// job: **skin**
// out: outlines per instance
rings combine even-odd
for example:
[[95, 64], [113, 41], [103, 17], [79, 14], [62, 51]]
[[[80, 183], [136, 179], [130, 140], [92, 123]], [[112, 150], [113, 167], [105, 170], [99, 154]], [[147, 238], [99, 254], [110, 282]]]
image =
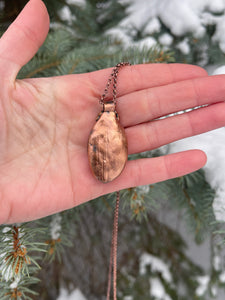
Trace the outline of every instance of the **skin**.
[[[106, 69], [91, 73], [48, 78], [17, 80], [16, 77], [22, 66], [30, 60], [44, 41], [49, 30], [49, 19], [47, 11], [41, 0], [30, 0], [24, 9], [0, 40], [0, 72], [1, 76], [0, 105], [0, 223], [22, 222], [37, 219], [73, 207], [107, 193], [134, 186], [154, 183], [187, 174], [203, 167], [206, 162], [206, 156], [201, 150], [192, 150], [155, 158], [141, 159], [128, 162], [122, 174], [113, 182], [106, 184], [97, 181], [92, 175], [88, 164], [87, 149], [88, 136], [95, 122], [96, 117], [101, 108], [98, 102], [112, 69]], [[150, 150], [177, 140], [221, 127], [225, 125], [225, 79], [224, 75], [208, 76], [206, 71], [196, 66], [177, 64], [152, 64], [150, 65], [135, 65], [121, 69], [118, 82], [118, 102], [117, 109], [128, 139], [129, 154]], [[158, 120], [154, 120], [168, 114], [201, 105], [208, 106], [189, 112]]]

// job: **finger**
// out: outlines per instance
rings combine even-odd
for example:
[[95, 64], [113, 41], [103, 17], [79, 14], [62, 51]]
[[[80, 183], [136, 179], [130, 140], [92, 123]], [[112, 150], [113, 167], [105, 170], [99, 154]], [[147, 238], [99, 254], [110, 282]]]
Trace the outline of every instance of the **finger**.
[[[118, 76], [118, 82], [117, 86], [118, 96], [148, 88], [158, 86], [166, 85], [175, 82], [198, 77], [207, 76], [207, 72], [203, 69], [197, 66], [192, 65], [178, 64], [144, 64], [140, 65], [127, 66], [121, 69]], [[89, 73], [89, 78], [93, 86], [93, 91], [98, 99], [105, 89], [106, 83], [113, 69], [105, 69], [103, 70]]]
[[44, 4], [41, 0], [30, 0], [17, 18], [8, 29], [5, 33], [0, 40], [0, 66], [1, 72], [3, 72], [5, 76], [12, 76], [15, 78], [17, 74], [21, 67], [25, 64], [34, 56], [38, 49], [44, 41], [46, 37], [49, 27], [49, 19], [48, 15], [47, 10]]
[[132, 127], [126, 128], [126, 134], [128, 141], [128, 150], [129, 154], [137, 153], [157, 148], [161, 146], [178, 140], [187, 137], [195, 135], [225, 126], [225, 103], [224, 102], [212, 105], [203, 108], [197, 109], [187, 113], [177, 115], [163, 119], [141, 124]]
[[128, 162], [124, 170], [120, 176], [112, 182], [105, 185], [104, 192], [106, 193], [131, 187], [142, 185], [151, 184], [162, 181], [177, 177], [182, 176], [197, 170], [205, 165], [206, 161], [206, 156], [204, 152], [199, 150], [191, 150], [172, 154], [155, 158], [150, 158], [134, 160]]
[[211, 76], [196, 78], [175, 83], [164, 86], [152, 88], [141, 91], [135, 92], [119, 98], [117, 107], [122, 125], [125, 127], [145, 122], [157, 118], [176, 112], [199, 106], [224, 101], [225, 99], [225, 75], [220, 75], [218, 76]]

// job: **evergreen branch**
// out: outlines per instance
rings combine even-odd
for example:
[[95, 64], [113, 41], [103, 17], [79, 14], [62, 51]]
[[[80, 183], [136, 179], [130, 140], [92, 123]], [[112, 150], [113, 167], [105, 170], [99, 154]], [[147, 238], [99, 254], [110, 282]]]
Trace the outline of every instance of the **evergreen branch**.
[[75, 61], [71, 68], [68, 72], [68, 74], [73, 74], [76, 68], [80, 62], [92, 62], [96, 60], [96, 61], [107, 58], [111, 57], [112, 59], [113, 55], [113, 54], [111, 55], [104, 55], [89, 57], [86, 59], [83, 58], [79, 60]]
[[37, 242], [37, 248], [35, 240], [38, 236], [34, 234], [40, 234], [41, 231], [40, 228], [29, 228], [29, 223], [27, 223], [20, 226], [14, 225], [5, 227], [4, 226], [0, 232], [0, 268], [1, 276], [2, 280], [0, 284], [1, 289], [0, 292], [0, 299], [13, 299], [11, 298], [19, 299], [29, 299], [29, 296], [26, 294], [36, 294], [27, 285], [38, 283], [38, 279], [32, 276], [40, 267], [37, 262], [39, 257], [35, 258], [35, 256], [31, 257], [28, 253], [32, 253], [32, 251], [38, 252], [41, 250], [40, 245], [44, 245], [43, 243]]
[[[153, 298], [146, 291], [150, 290], [150, 279], [157, 278], [170, 298], [183, 300], [192, 299], [198, 299], [195, 292], [197, 285], [197, 275], [204, 274], [202, 269], [187, 256], [185, 252], [187, 247], [179, 233], [160, 222], [158, 216], [155, 212], [160, 206], [166, 210], [173, 209], [173, 213], [180, 213], [185, 216], [188, 225], [193, 231], [196, 237], [200, 242], [208, 234], [224, 234], [221, 228], [212, 233], [215, 223], [212, 207], [214, 192], [207, 183], [203, 172], [199, 171], [184, 177], [144, 187], [138, 187], [122, 191], [121, 196], [124, 209], [121, 213], [120, 225], [121, 231], [121, 243], [126, 243], [121, 247], [129, 250], [122, 253], [120, 262], [122, 273], [119, 284], [121, 299], [125, 291], [135, 299], [147, 300]], [[109, 38], [107, 30], [117, 25], [126, 15], [125, 6], [116, 0], [85, 0], [82, 5], [74, 4], [70, 5], [64, 0], [45, 0], [51, 14], [54, 10], [55, 20], [66, 25], [68, 29], [52, 27], [46, 41], [37, 54], [23, 69], [19, 76], [27, 78], [39, 76], [55, 76], [61, 74], [68, 74], [88, 72], [112, 66], [120, 61], [127, 60], [134, 64], [172, 62], [176, 60], [194, 63], [200, 62], [203, 51], [208, 62], [224, 62], [224, 55], [220, 50], [217, 43], [213, 43], [208, 32], [206, 37], [195, 39], [189, 34], [187, 38], [191, 50], [188, 55], [184, 55], [176, 47], [185, 37], [173, 37], [172, 51], [164, 51], [164, 47], [141, 48], [133, 46], [127, 49], [122, 40]], [[0, 284], [0, 299], [32, 299], [36, 292], [30, 288], [30, 284], [37, 284], [38, 279], [32, 276], [40, 269], [40, 256], [45, 253], [45, 261], [52, 262], [57, 266], [57, 260], [67, 261], [68, 246], [74, 246], [69, 257], [69, 263], [75, 261], [75, 251], [77, 256], [77, 261], [85, 263], [93, 270], [94, 263], [102, 271], [101, 264], [103, 260], [107, 260], [106, 251], [100, 252], [105, 245], [102, 241], [108, 239], [108, 231], [102, 239], [101, 235], [105, 224], [111, 228], [107, 218], [99, 218], [99, 214], [106, 213], [111, 216], [114, 200], [114, 194], [110, 194], [70, 211], [45, 218], [40, 221], [6, 227], [0, 233], [0, 269], [2, 280]], [[143, 251], [161, 257], [163, 261], [167, 261], [173, 279], [171, 285], [164, 281], [160, 273], [147, 267], [148, 272], [144, 276], [140, 276], [138, 268], [140, 255]], [[140, 40], [149, 35], [145, 33], [148, 23], [142, 28], [130, 28], [136, 33], [129, 33], [134, 42]], [[60, 9], [65, 6], [75, 13], [70, 26], [68, 21], [60, 20]], [[144, 156], [151, 157], [162, 155], [161, 150], [157, 150], [134, 156], [132, 158], [139, 158]], [[157, 41], [164, 31], [168, 33], [168, 29], [161, 21], [162, 30], [154, 35]], [[212, 284], [218, 280], [218, 274], [211, 272]], [[72, 276], [76, 276], [82, 281], [81, 273], [77, 270]], [[95, 252], [100, 256], [99, 262], [94, 258]], [[210, 45], [204, 52], [202, 48], [206, 45]], [[87, 275], [84, 280], [95, 277]], [[76, 234], [76, 241], [73, 240], [72, 234]], [[182, 285], [182, 296], [178, 289]], [[94, 299], [93, 292], [89, 299]], [[94, 231], [98, 225], [100, 230]], [[5, 1], [9, 6], [11, 1]], [[200, 299], [206, 299], [204, 294]], [[149, 222], [135, 222], [142, 220]], [[98, 288], [97, 295], [101, 294]], [[102, 272], [98, 272], [99, 278]], [[58, 278], [62, 274], [56, 274]]]
[[195, 233], [197, 235], [199, 231], [200, 227], [200, 225], [198, 221], [199, 221], [197, 212], [196, 212], [194, 204], [193, 204], [189, 195], [185, 187], [184, 186], [182, 190], [184, 194], [184, 195], [187, 200], [187, 202], [191, 210], [195, 220], [198, 225], [196, 226]]
[[56, 60], [56, 61], [43, 65], [34, 70], [31, 71], [27, 74], [26, 74], [25, 78], [29, 78], [34, 77], [39, 73], [51, 68], [59, 66], [61, 62], [60, 60]]

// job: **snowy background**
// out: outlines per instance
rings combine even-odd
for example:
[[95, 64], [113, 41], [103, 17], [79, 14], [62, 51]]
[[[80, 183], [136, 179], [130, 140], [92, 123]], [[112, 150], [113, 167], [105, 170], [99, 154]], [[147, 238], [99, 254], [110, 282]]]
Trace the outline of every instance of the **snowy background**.
[[[208, 24], [216, 24], [216, 31], [213, 39], [219, 42], [221, 50], [225, 51], [225, 37], [224, 33], [225, 29], [225, 14], [215, 16], [215, 13], [220, 13], [224, 11], [225, 7], [225, 1], [223, 0], [175, 0], [130, 0], [129, 3], [133, 3], [129, 9], [129, 16], [122, 23], [120, 28], [114, 30], [121, 34], [126, 38], [126, 42], [129, 42], [129, 37], [126, 37], [125, 31], [129, 27], [144, 28], [145, 34], [152, 34], [155, 32], [160, 32], [161, 28], [159, 17], [175, 36], [182, 36], [188, 33], [192, 33], [194, 37], [199, 38], [203, 37], [206, 31], [205, 26]], [[167, 46], [171, 45], [173, 41], [173, 36], [167, 33], [168, 34], [162, 34], [159, 40], [162, 45]], [[183, 53], [187, 54], [190, 50], [187, 37], [178, 45], [178, 46]], [[151, 45], [156, 44], [156, 40], [150, 37], [140, 43], [144, 44]], [[125, 4], [128, 1], [122, 0]]]
[[[197, 38], [201, 38], [205, 35], [206, 25], [211, 24], [217, 25], [212, 40], [219, 43], [221, 51], [225, 53], [225, 0], [168, 0], [130, 0], [131, 6], [129, 9], [129, 16], [124, 20], [119, 28], [115, 28], [111, 33], [120, 36], [125, 42], [127, 46], [133, 43], [128, 35], [126, 35], [127, 29], [133, 27], [140, 28], [144, 28], [146, 34], [152, 34], [161, 31], [161, 26], [159, 18], [164, 22], [174, 36], [182, 36], [190, 33]], [[208, 160], [205, 169], [207, 179], [211, 186], [218, 192], [214, 204], [214, 209], [217, 220], [225, 220], [225, 151], [225, 127], [208, 133], [203, 134], [176, 142], [170, 145], [170, 152], [176, 152], [189, 149], [201, 149], [207, 154]], [[163, 33], [158, 39], [161, 44], [166, 50], [172, 43], [174, 37], [168, 33]], [[221, 74], [225, 74], [225, 66], [206, 65], [205, 67], [211, 75]], [[188, 42], [188, 38], [184, 38], [177, 46], [184, 54], [188, 54], [190, 50], [190, 46]], [[138, 42], [140, 45], [153, 46], [158, 42], [153, 38], [149, 37]], [[128, 1], [121, 0], [125, 4]]]
[[[129, 15], [120, 25], [109, 32], [112, 35], [124, 41], [124, 46], [128, 47], [136, 43], [141, 46], [151, 46], [156, 45], [158, 41], [164, 49], [169, 49], [174, 41], [174, 36], [181, 37], [188, 35], [178, 42], [175, 47], [185, 55], [189, 54], [190, 50], [190, 41], [188, 37], [191, 34], [194, 38], [199, 39], [205, 35], [207, 25], [215, 25], [216, 29], [211, 42], [218, 42], [221, 51], [225, 53], [225, 0], [132, 0], [128, 1], [124, 0], [119, 1], [123, 3], [132, 3], [128, 11]], [[204, 168], [207, 180], [216, 191], [216, 196], [213, 207], [217, 220], [225, 220], [225, 127], [208, 133], [185, 139], [174, 143], [170, 145], [170, 153], [190, 149], [201, 149], [206, 152], [208, 159], [206, 166]], [[169, 282], [171, 281], [171, 276], [167, 266], [164, 262], [159, 259], [148, 254], [143, 254], [140, 258], [140, 273], [144, 272], [145, 264], [150, 264], [152, 268], [162, 273], [162, 277]], [[205, 262], [209, 260], [209, 242], [200, 247], [189, 244], [190, 252], [191, 257], [196, 256], [196, 260], [207, 266]], [[151, 284], [154, 288], [151, 289], [152, 296], [162, 300], [171, 300], [166, 294], [159, 280], [153, 278]], [[207, 65], [207, 55], [202, 48], [203, 55], [200, 64], [204, 66], [210, 74], [225, 74], [225, 66], [219, 65]], [[70, 294], [66, 290], [62, 290], [58, 300], [86, 300], [79, 289]], [[199, 278], [199, 287], [197, 293], [199, 296], [203, 295], [207, 287], [209, 277]], [[136, 42], [131, 38], [130, 33], [134, 28], [142, 31], [144, 38]], [[160, 34], [162, 28], [160, 20], [170, 29], [170, 33], [164, 33]], [[65, 19], [72, 18], [68, 9], [64, 7], [62, 14]], [[85, 2], [81, 0], [68, 0], [68, 3], [77, 3], [81, 4]], [[153, 37], [154, 33], [159, 33], [158, 40]], [[224, 295], [218, 296], [217, 299], [224, 299]], [[134, 300], [131, 296], [123, 300]], [[188, 239], [188, 235], [183, 228], [183, 234], [186, 234]], [[168, 218], [168, 223], [173, 222]], [[220, 278], [223, 283], [225, 278]]]

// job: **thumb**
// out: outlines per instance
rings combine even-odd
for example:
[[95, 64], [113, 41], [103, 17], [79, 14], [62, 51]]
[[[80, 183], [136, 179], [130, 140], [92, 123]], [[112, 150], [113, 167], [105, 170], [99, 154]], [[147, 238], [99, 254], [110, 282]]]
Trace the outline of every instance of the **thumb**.
[[15, 80], [18, 73], [22, 66], [26, 64], [35, 54], [44, 41], [47, 35], [49, 27], [49, 18], [47, 10], [44, 4], [41, 0], [30, 0], [16, 19], [4, 34], [0, 40], [0, 71], [1, 77], [3, 76]]

